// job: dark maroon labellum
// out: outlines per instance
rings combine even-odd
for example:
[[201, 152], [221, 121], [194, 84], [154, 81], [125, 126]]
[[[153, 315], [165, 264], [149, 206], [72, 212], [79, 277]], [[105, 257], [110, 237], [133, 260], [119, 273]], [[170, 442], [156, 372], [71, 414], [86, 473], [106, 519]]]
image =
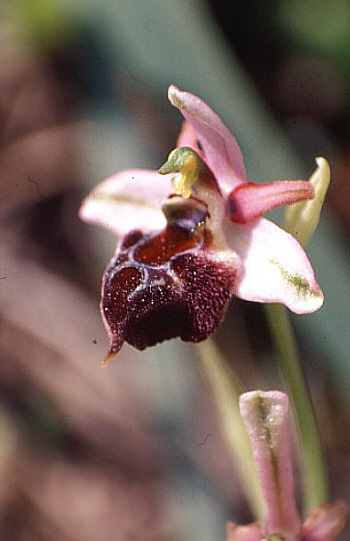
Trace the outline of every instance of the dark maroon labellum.
[[211, 238], [209, 232], [204, 229], [196, 232], [186, 230], [174, 225], [168, 226], [158, 234], [144, 236], [138, 232], [131, 232], [125, 239], [118, 253], [111, 261], [106, 271], [103, 284], [101, 308], [111, 339], [110, 355], [117, 353], [124, 341], [141, 350], [170, 338], [179, 337], [183, 340], [195, 342], [203, 340], [216, 329], [222, 318], [231, 294], [235, 277], [235, 269], [221, 263], [216, 260], [209, 246]]

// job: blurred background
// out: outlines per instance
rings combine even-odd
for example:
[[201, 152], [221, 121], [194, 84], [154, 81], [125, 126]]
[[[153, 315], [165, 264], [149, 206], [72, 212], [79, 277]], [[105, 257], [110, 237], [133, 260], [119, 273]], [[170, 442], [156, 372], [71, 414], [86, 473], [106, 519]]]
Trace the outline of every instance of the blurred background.
[[[80, 222], [76, 214], [81, 200], [100, 179], [127, 167], [158, 168], [174, 145], [182, 119], [166, 100], [166, 88], [171, 82], [204, 98], [238, 137], [251, 181], [308, 177], [315, 167], [315, 156], [324, 155], [331, 163], [332, 181], [321, 223], [307, 250], [325, 294], [325, 307], [316, 314], [292, 318], [320, 423], [332, 496], [350, 501], [350, 341], [350, 254], [350, 4], [345, 0], [226, 1], [210, 0], [0, 0], [0, 123], [1, 255], [0, 472], [0, 537], [2, 541], [187, 541], [225, 540], [225, 521], [251, 522], [252, 518], [218, 423], [217, 413], [194, 348], [175, 340], [140, 353], [125, 345], [116, 360], [103, 370], [99, 367], [109, 346], [98, 310], [101, 275], [114, 250], [116, 239], [109, 233]], [[233, 299], [226, 318], [216, 335], [218, 344], [237, 371], [245, 390], [282, 388], [262, 306]], [[345, 541], [350, 537], [349, 528], [338, 539]]]

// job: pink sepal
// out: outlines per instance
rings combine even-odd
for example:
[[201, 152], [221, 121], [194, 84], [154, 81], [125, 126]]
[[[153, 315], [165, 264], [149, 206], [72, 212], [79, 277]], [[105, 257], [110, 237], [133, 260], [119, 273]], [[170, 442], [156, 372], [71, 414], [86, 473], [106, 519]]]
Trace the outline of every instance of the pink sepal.
[[295, 313], [310, 313], [320, 308], [323, 303], [323, 294], [315, 278], [312, 267], [301, 245], [289, 234], [265, 218], [260, 218], [254, 222], [243, 224], [227, 222], [224, 227], [226, 242], [233, 251], [238, 254], [243, 263], [243, 272], [236, 284], [234, 294], [243, 299], [258, 302], [274, 302], [283, 303]]
[[[220, 189], [225, 196], [236, 186], [242, 182], [246, 181], [246, 172], [241, 151], [235, 138], [218, 116], [209, 106], [198, 97], [190, 93], [179, 90], [175, 85], [171, 85], [168, 90], [168, 97], [171, 103], [180, 110], [186, 121], [191, 124], [202, 149], [202, 152], [206, 162], [214, 174], [218, 182]], [[180, 140], [182, 145], [186, 139], [190, 142], [188, 134]], [[191, 147], [198, 153], [198, 145]]]

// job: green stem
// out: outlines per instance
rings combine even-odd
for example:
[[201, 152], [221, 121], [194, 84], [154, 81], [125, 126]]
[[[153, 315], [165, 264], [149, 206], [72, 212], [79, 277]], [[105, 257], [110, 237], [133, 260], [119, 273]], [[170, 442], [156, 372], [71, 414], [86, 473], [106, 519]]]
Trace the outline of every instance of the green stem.
[[257, 476], [250, 442], [239, 409], [239, 397], [241, 391], [232, 367], [228, 365], [213, 340], [210, 338], [204, 342], [197, 344], [197, 350], [206, 375], [212, 389], [220, 417], [223, 432], [232, 451], [235, 464], [237, 468], [237, 472], [241, 479], [241, 484], [253, 513], [260, 522], [264, 521], [265, 511], [265, 506]]
[[287, 309], [281, 304], [266, 304], [266, 311], [270, 327], [278, 353], [280, 370], [288, 386], [292, 405], [297, 423], [300, 439], [302, 455], [304, 498], [304, 511], [307, 512], [318, 505], [327, 501], [327, 482], [324, 464], [321, 441], [311, 397], [303, 371], [299, 361], [297, 347], [291, 323]]

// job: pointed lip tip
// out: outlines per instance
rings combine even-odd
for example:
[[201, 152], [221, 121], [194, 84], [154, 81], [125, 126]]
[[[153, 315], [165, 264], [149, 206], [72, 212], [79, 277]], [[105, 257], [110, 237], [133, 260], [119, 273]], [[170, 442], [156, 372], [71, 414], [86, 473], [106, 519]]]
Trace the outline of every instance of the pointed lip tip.
[[104, 360], [101, 363], [101, 368], [106, 368], [109, 364], [117, 355], [120, 349], [119, 347], [117, 351], [110, 349]]

